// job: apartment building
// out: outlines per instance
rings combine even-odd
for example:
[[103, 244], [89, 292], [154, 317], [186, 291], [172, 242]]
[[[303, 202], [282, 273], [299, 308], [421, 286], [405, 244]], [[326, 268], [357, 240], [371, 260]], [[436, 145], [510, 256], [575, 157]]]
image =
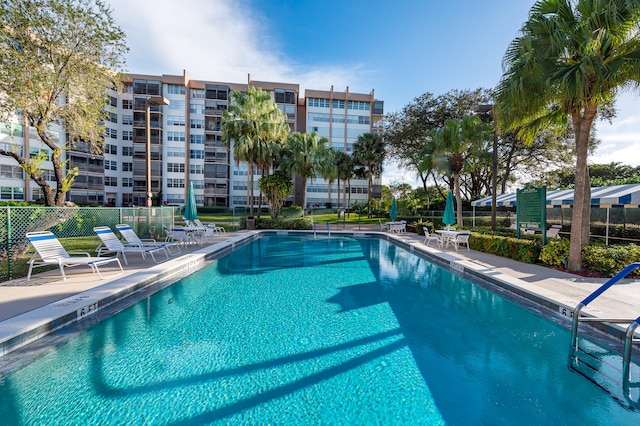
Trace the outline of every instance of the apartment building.
[[[151, 191], [156, 199], [164, 204], [183, 205], [189, 183], [193, 183], [198, 205], [231, 208], [247, 206], [248, 183], [247, 164], [234, 158], [232, 149], [224, 147], [221, 140], [222, 113], [230, 106], [232, 90], [245, 91], [250, 84], [272, 93], [279, 108], [286, 113], [291, 131], [315, 131], [329, 139], [332, 147], [351, 154], [355, 140], [360, 134], [377, 130], [383, 114], [383, 102], [374, 98], [373, 91], [369, 94], [330, 91], [308, 90], [303, 97], [298, 84], [253, 81], [249, 78], [246, 84], [193, 80], [185, 70], [182, 76], [164, 75], [160, 76], [131, 74], [125, 76], [124, 89], [119, 92], [112, 91], [105, 124], [106, 134], [102, 154], [91, 153], [87, 144], [77, 143], [65, 153], [69, 168], [78, 167], [79, 174], [68, 195], [69, 201], [114, 206], [147, 205], [147, 175], [150, 175]], [[9, 157], [0, 157], [0, 195], [2, 200], [38, 200], [42, 195], [38, 186], [25, 180], [23, 171]], [[25, 123], [5, 123], [0, 126], [0, 143], [33, 155], [44, 149], [33, 131], [25, 138]], [[330, 186], [320, 176], [307, 183], [307, 206], [324, 206], [330, 198], [333, 207], [338, 205], [337, 183]], [[341, 199], [361, 203], [367, 199], [367, 180], [352, 180], [350, 198], [344, 192], [345, 188], [341, 187]], [[267, 204], [258, 199], [257, 184], [261, 171], [256, 169], [254, 206]], [[293, 203], [302, 204], [301, 186], [296, 184]], [[59, 139], [65, 137], [61, 129], [52, 129]], [[149, 101], [166, 98], [166, 106]], [[51, 166], [45, 162], [44, 169]]]

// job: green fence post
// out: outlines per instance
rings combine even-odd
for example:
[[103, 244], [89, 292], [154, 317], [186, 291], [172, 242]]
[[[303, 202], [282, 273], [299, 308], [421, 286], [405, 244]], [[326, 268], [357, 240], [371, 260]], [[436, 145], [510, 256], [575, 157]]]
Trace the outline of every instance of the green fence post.
[[10, 208], [11, 207], [7, 206], [7, 250], [8, 272], [8, 279], [11, 280], [12, 278], [12, 264], [11, 241], [11, 221]]

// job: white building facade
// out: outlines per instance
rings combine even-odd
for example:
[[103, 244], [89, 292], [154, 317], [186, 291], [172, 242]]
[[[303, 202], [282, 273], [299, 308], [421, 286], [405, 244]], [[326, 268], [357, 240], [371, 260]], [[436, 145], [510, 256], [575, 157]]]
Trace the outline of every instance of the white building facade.
[[[345, 92], [306, 90], [306, 97], [301, 97], [298, 84], [251, 81], [246, 84], [191, 80], [186, 70], [182, 76], [126, 74], [123, 91], [111, 93], [102, 155], [92, 154], [84, 143], [76, 144], [65, 152], [69, 168], [78, 167], [79, 174], [67, 197], [70, 202], [115, 206], [146, 205], [148, 173], [151, 177], [151, 190], [157, 202], [172, 205], [183, 205], [189, 183], [193, 183], [198, 205], [224, 208], [247, 207], [248, 180], [246, 163], [234, 161], [232, 149], [223, 146], [221, 139], [222, 114], [229, 106], [232, 90], [245, 91], [250, 84], [272, 93], [279, 108], [285, 112], [291, 131], [306, 132], [316, 131], [329, 139], [332, 147], [350, 154], [358, 135], [376, 130], [383, 116], [383, 102], [375, 99], [373, 94], [356, 94]], [[24, 173], [12, 158], [0, 156], [0, 200], [35, 201], [43, 197], [39, 187], [25, 178]], [[0, 143], [4, 149], [17, 149], [35, 156], [41, 150], [47, 153], [33, 129], [25, 138], [26, 124], [17, 122], [0, 124]], [[338, 206], [337, 184], [330, 186], [321, 177], [309, 181], [307, 185], [307, 207], [325, 206], [330, 198], [332, 207]], [[367, 181], [355, 179], [351, 183], [351, 197], [344, 193], [345, 185], [341, 186], [341, 199], [362, 204], [367, 200]], [[169, 103], [162, 106], [151, 104], [148, 129], [145, 110], [147, 99], [160, 96], [166, 98]], [[261, 171], [255, 170], [254, 206], [267, 204], [258, 199], [257, 184]], [[62, 128], [51, 128], [52, 133], [59, 139], [65, 136]], [[294, 189], [294, 203], [301, 199], [299, 187]], [[150, 149], [147, 153], [147, 130], [150, 134]], [[53, 168], [46, 161], [43, 166], [46, 171]], [[56, 183], [46, 173], [52, 186]], [[147, 171], [147, 154], [151, 160]]]

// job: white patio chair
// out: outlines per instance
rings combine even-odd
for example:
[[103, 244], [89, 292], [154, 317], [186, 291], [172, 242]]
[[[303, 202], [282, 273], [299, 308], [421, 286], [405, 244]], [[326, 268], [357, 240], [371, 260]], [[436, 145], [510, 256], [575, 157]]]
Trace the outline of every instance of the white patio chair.
[[[29, 282], [33, 268], [48, 265], [58, 265], [63, 278], [66, 282], [66, 276], [64, 272], [64, 266], [70, 266], [85, 265], [90, 266], [93, 272], [97, 273], [100, 279], [104, 279], [97, 266], [116, 261], [120, 269], [119, 275], [123, 271], [122, 265], [117, 257], [91, 257], [89, 253], [83, 252], [67, 252], [54, 234], [48, 231], [41, 231], [27, 233], [26, 237], [34, 248], [36, 252], [29, 261], [29, 268], [27, 278]], [[73, 257], [74, 254], [83, 256]]]
[[425, 238], [423, 242], [425, 244], [428, 246], [430, 245], [431, 241], [435, 241], [439, 247], [443, 247], [443, 240], [442, 235], [435, 233], [429, 233], [428, 229], [424, 228], [425, 232]]
[[[133, 229], [127, 224], [117, 224], [116, 228], [126, 241], [125, 246], [135, 246], [147, 248], [164, 248], [167, 254], [167, 258], [171, 255], [175, 255], [181, 253], [180, 247], [176, 244], [172, 242], [158, 242], [154, 239], [140, 239]], [[171, 248], [174, 248], [178, 251], [175, 253], [171, 253]]]
[[455, 250], [458, 251], [460, 245], [465, 244], [467, 248], [467, 251], [470, 251], [469, 242], [469, 238], [471, 234], [469, 231], [461, 231], [461, 232], [457, 234], [455, 238], [451, 240], [451, 242], [454, 246]]
[[154, 262], [158, 263], [154, 255], [154, 252], [162, 251], [167, 254], [164, 247], [148, 248], [136, 246], [130, 246], [123, 244], [109, 227], [105, 226], [95, 227], [93, 229], [100, 239], [101, 243], [96, 250], [99, 256], [104, 253], [115, 253], [118, 258], [121, 254], [126, 265], [129, 265], [125, 254], [137, 253], [141, 254], [142, 258], [145, 259], [147, 254], [151, 255]]

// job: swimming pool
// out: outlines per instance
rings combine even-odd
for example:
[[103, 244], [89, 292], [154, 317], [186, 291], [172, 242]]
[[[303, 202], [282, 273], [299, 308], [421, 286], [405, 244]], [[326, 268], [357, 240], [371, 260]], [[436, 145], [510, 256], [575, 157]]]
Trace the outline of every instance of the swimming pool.
[[77, 335], [22, 368], [0, 378], [0, 417], [6, 424], [207, 424], [544, 424], [638, 424], [640, 415], [623, 408], [611, 397], [566, 367], [569, 331], [386, 241], [377, 238], [268, 236], [256, 240], [194, 274]]

